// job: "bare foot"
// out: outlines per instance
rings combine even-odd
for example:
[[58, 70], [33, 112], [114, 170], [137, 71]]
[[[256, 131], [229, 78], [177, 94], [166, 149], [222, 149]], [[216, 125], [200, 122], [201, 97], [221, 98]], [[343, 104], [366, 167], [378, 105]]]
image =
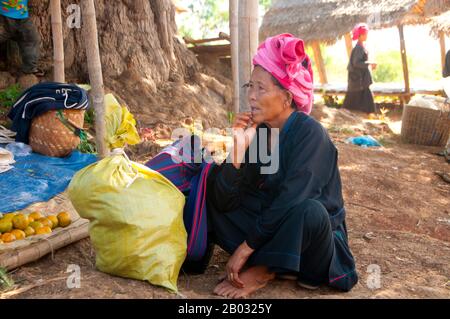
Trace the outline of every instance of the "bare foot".
[[256, 266], [251, 268], [250, 268], [239, 274], [240, 279], [244, 282], [244, 288], [237, 288], [232, 285], [228, 280], [225, 280], [218, 285], [214, 288], [214, 293], [220, 296], [236, 299], [246, 298], [251, 294], [260, 289], [266, 286], [269, 281], [275, 278], [275, 274], [268, 271], [267, 267], [263, 266]]

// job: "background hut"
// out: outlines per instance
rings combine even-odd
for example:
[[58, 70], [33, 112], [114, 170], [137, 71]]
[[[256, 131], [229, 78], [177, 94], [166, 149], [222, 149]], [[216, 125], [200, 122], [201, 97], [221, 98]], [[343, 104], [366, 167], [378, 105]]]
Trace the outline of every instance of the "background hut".
[[450, 36], [450, 11], [448, 11], [436, 17], [432, 18], [432, 24], [431, 22], [432, 30], [433, 34], [437, 36], [441, 33], [446, 34]]
[[441, 51], [441, 60], [442, 68], [444, 68], [445, 62], [446, 49], [445, 44], [445, 35], [450, 36], [450, 11], [447, 11], [441, 15], [433, 18], [432, 21], [431, 28], [432, 26], [432, 33], [435, 37], [439, 39]]
[[[355, 24], [362, 22], [368, 23], [372, 29], [379, 29], [397, 26], [399, 30], [405, 87], [403, 92], [393, 92], [396, 95], [408, 97], [411, 93], [410, 89], [407, 60], [403, 32], [403, 25], [424, 24], [430, 23], [432, 18], [440, 15], [450, 10], [450, 0], [328, 0], [277, 0], [265, 15], [260, 31], [260, 40], [281, 33], [291, 33], [305, 40], [307, 44], [311, 46], [314, 52], [314, 58], [319, 74], [319, 79], [322, 85], [327, 84], [326, 72], [319, 43], [332, 44], [343, 37], [346, 39], [347, 51], [351, 53], [352, 45], [350, 33]], [[373, 92], [383, 96], [383, 92]]]

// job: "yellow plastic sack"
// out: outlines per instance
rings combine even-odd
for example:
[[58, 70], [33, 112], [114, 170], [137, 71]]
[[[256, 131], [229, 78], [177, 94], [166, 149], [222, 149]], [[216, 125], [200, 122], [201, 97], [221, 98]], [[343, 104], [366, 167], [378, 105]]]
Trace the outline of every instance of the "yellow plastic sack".
[[[183, 209], [185, 202], [185, 197], [172, 183], [159, 173], [137, 163], [131, 162], [122, 151], [116, 150], [110, 156], [79, 171], [74, 177], [68, 188], [69, 197], [80, 216], [90, 220], [89, 229], [91, 241], [96, 252], [96, 266], [100, 271], [124, 277], [149, 281], [152, 284], [162, 286], [176, 292], [178, 275], [182, 264], [186, 256], [187, 244], [187, 235], [183, 221]], [[136, 131], [133, 116], [116, 102], [107, 106], [107, 133], [115, 135], [107, 137], [110, 145], [119, 146], [139, 138]], [[108, 103], [116, 99], [108, 97]]]
[[141, 140], [136, 128], [136, 122], [133, 116], [125, 106], [121, 106], [112, 94], [107, 94], [105, 97], [105, 110], [106, 132], [106, 141], [109, 149], [122, 148], [127, 144], [132, 145], [138, 144]]

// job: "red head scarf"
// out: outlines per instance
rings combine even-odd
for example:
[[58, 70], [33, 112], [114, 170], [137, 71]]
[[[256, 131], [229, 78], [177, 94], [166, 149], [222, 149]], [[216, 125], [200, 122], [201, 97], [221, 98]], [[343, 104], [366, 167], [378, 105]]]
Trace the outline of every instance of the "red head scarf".
[[253, 59], [253, 65], [260, 66], [275, 77], [285, 89], [289, 90], [293, 94], [293, 98], [299, 111], [310, 114], [313, 102], [313, 75], [310, 58], [305, 52], [304, 44], [303, 40], [296, 38], [290, 34], [281, 34], [276, 36], [267, 38], [259, 47], [257, 52]]
[[353, 28], [352, 33], [353, 36], [352, 37], [353, 40], [357, 40], [358, 39], [360, 35], [368, 33], [369, 29], [368, 25], [364, 23], [360, 23]]

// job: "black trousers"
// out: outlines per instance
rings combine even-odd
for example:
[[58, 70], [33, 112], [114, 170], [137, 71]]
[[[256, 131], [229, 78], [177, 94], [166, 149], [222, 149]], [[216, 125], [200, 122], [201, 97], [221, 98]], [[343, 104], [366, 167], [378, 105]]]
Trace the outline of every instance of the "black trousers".
[[[287, 212], [286, 217], [273, 237], [260, 248], [254, 252], [248, 261], [248, 266], [263, 265], [277, 273], [295, 273], [302, 281], [314, 284], [328, 283], [330, 265], [334, 250], [333, 235], [328, 213], [324, 206], [316, 200], [307, 200], [293, 207]], [[259, 213], [242, 209], [227, 213], [221, 213], [209, 208], [208, 213], [208, 230], [212, 232], [212, 240], [231, 255], [241, 243], [245, 241], [247, 234], [254, 226]]]
[[36, 70], [40, 54], [40, 37], [36, 28], [30, 19], [13, 19], [0, 15], [0, 44], [8, 40], [12, 40], [18, 43], [22, 59], [22, 71], [25, 73], [31, 73]]

